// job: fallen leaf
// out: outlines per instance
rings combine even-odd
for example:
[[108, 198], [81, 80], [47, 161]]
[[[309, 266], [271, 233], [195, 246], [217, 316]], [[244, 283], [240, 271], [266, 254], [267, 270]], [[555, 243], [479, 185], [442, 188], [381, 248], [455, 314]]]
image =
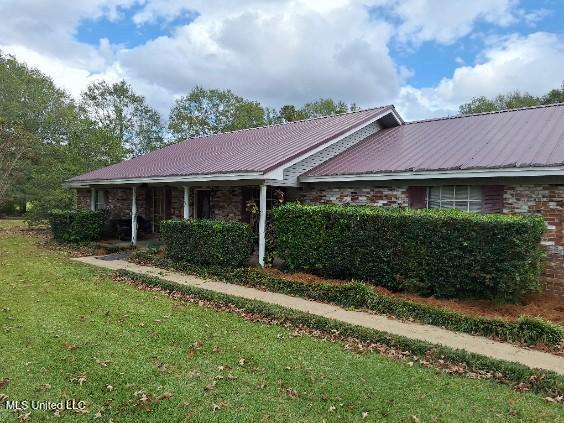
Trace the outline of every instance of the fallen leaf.
[[170, 391], [166, 391], [164, 392], [156, 398], [157, 401], [161, 401], [169, 398], [172, 397], [172, 393]]
[[70, 351], [76, 350], [79, 347], [75, 344], [70, 343], [66, 342], [68, 343], [64, 343], [64, 348]]
[[363, 412], [362, 415], [362, 419], [366, 419], [368, 416], [368, 412]]

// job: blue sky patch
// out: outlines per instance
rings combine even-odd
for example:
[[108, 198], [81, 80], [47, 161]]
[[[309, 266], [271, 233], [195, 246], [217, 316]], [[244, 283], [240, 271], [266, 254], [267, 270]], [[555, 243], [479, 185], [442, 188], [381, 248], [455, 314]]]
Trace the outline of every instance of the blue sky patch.
[[100, 39], [106, 38], [113, 44], [123, 45], [130, 48], [143, 44], [160, 36], [169, 35], [179, 26], [188, 24], [196, 19], [199, 14], [195, 11], [188, 11], [177, 17], [171, 20], [160, 19], [154, 22], [137, 25], [133, 20], [133, 16], [141, 10], [142, 6], [137, 5], [127, 9], [120, 9], [120, 16], [117, 20], [112, 21], [105, 17], [97, 19], [87, 19], [82, 21], [78, 28], [76, 37], [78, 41], [93, 45], [98, 45]]

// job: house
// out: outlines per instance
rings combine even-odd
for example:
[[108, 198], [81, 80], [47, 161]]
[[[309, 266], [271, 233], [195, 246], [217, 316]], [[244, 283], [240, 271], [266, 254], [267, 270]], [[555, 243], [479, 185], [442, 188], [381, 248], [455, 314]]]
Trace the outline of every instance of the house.
[[[248, 200], [257, 199], [260, 208], [259, 237], [259, 262], [263, 264], [266, 211], [272, 203], [273, 191], [284, 191], [286, 201], [298, 200], [307, 203], [345, 203], [422, 208], [457, 208], [469, 211], [499, 213], [541, 213], [546, 221], [547, 264], [542, 279], [547, 291], [564, 296], [564, 103], [506, 111], [405, 122], [392, 105], [332, 116], [193, 138], [129, 160], [72, 178], [65, 184], [78, 190], [78, 207], [107, 208], [112, 217], [131, 218], [140, 215], [151, 222], [151, 230], [157, 232], [162, 219], [195, 217], [199, 218], [248, 219], [245, 205]], [[132, 225], [132, 243], [136, 242], [136, 225]]]

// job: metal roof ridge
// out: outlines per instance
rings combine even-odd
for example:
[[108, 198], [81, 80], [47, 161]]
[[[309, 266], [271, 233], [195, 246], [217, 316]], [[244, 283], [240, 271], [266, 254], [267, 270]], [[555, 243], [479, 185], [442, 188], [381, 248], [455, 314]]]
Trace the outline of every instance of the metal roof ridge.
[[264, 125], [256, 127], [238, 129], [234, 130], [214, 133], [206, 135], [202, 135], [194, 137], [187, 138], [177, 142], [178, 143], [190, 140], [204, 138], [216, 135], [228, 134], [259, 129], [268, 128], [305, 122], [310, 121], [332, 118], [340, 116], [358, 113], [373, 111], [380, 109], [384, 110], [387, 109], [395, 109], [394, 104], [387, 104], [389, 105], [370, 107], [371, 108], [362, 109], [329, 115], [320, 116], [311, 118], [307, 118], [294, 121], [277, 123], [268, 125]]

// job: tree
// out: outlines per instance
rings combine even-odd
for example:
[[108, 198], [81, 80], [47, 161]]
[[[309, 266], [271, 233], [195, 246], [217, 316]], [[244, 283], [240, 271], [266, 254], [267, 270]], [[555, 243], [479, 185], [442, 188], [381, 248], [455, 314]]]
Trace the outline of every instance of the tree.
[[31, 204], [30, 218], [33, 222], [43, 220], [50, 208], [73, 207], [75, 199], [74, 192], [63, 187], [63, 182], [71, 177], [120, 160], [124, 157], [124, 150], [119, 139], [87, 116], [85, 111], [80, 109], [69, 95], [55, 86], [50, 78], [18, 61], [12, 56], [0, 53], [0, 141], [2, 201], [14, 203]]
[[470, 102], [459, 105], [459, 113], [464, 115], [468, 114], [516, 109], [517, 108], [551, 104], [564, 102], [564, 81], [560, 89], [554, 89], [550, 91], [545, 95], [541, 97], [537, 97], [525, 92], [515, 91], [499, 95], [491, 99], [483, 96], [473, 98]]
[[33, 152], [34, 148], [34, 141], [32, 135], [24, 129], [22, 124], [0, 121], [0, 207], [4, 206], [8, 199], [8, 196], [16, 185], [16, 181], [22, 177], [22, 168], [19, 164], [29, 158]]
[[291, 122], [299, 120], [305, 119], [305, 115], [293, 105], [285, 105], [280, 108], [279, 114], [283, 122]]
[[281, 107], [279, 113], [280, 119], [284, 122], [291, 122], [306, 119], [327, 116], [359, 110], [358, 106], [354, 102], [349, 105], [342, 101], [336, 101], [332, 99], [324, 99], [322, 98], [316, 101], [306, 103], [302, 107], [298, 109], [293, 105], [285, 105]]
[[341, 101], [335, 101], [332, 99], [325, 99], [321, 98], [319, 100], [307, 103], [300, 109], [300, 113], [306, 117], [304, 118], [313, 118], [338, 114], [348, 112], [349, 108], [345, 102]]
[[267, 116], [266, 110], [257, 102], [245, 99], [228, 90], [206, 89], [197, 86], [186, 95], [177, 100], [170, 114], [168, 127], [173, 137], [178, 140], [222, 132], [261, 126], [265, 125]]
[[554, 89], [550, 91], [544, 96], [542, 98], [542, 104], [545, 104], [564, 103], [564, 80], [561, 85], [560, 89]]
[[124, 81], [109, 85], [106, 81], [98, 81], [90, 84], [82, 94], [80, 102], [80, 108], [90, 120], [96, 123], [98, 127], [119, 141], [126, 152], [128, 156], [137, 156], [161, 147], [165, 144], [162, 134], [163, 130], [159, 113], [147, 105], [144, 97], [134, 93], [132, 87]]

